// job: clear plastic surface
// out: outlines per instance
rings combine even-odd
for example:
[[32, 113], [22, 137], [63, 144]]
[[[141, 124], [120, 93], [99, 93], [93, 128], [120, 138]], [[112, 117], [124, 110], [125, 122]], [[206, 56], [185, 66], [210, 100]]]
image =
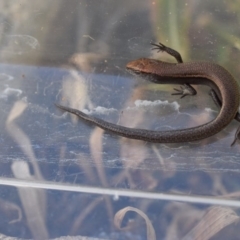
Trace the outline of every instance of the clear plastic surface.
[[240, 141], [231, 147], [238, 124], [235, 120], [226, 128], [214, 136], [201, 141], [177, 144], [154, 144], [116, 136], [56, 108], [55, 103], [77, 109], [106, 121], [128, 127], [161, 130], [189, 128], [209, 122], [217, 116], [219, 110], [208, 93], [210, 89], [206, 86], [196, 87], [198, 95], [182, 98], [171, 95], [179, 85], [158, 85], [135, 77], [126, 71], [125, 66], [131, 60], [143, 57], [175, 62], [164, 53], [152, 51], [150, 43], [159, 41], [181, 53], [184, 61], [209, 61], [218, 63], [230, 71], [238, 81], [240, 49], [239, 28], [240, 4], [226, 1], [151, 1], [141, 0], [121, 1], [83, 0], [75, 1], [21, 1], [1, 1], [0, 84], [1, 126], [0, 179], [0, 239], [48, 239], [149, 239], [238, 239], [238, 221], [240, 169]]

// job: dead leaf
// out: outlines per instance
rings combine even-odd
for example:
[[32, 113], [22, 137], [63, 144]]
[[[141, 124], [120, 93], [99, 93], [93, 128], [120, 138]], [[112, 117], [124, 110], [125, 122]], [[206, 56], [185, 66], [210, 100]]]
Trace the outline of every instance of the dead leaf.
[[124, 208], [120, 210], [115, 214], [114, 219], [114, 225], [120, 230], [128, 230], [129, 228], [129, 226], [125, 227], [122, 228], [121, 226], [123, 218], [125, 217], [125, 215], [128, 211], [132, 211], [137, 213], [142, 217], [143, 217], [146, 223], [147, 229], [147, 239], [150, 240], [156, 240], [156, 236], [155, 231], [150, 220], [145, 213], [144, 213], [140, 210], [136, 208], [132, 207], [129, 206], [129, 207]]

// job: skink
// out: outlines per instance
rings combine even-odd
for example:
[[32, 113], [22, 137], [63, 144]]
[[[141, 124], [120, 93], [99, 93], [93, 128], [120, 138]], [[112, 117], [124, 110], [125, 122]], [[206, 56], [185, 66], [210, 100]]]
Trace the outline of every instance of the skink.
[[[190, 84], [203, 85], [207, 85], [211, 88], [221, 104], [221, 109], [217, 117], [212, 121], [196, 127], [177, 130], [161, 131], [157, 131], [124, 127], [111, 123], [102, 120], [88, 115], [78, 110], [56, 104], [58, 108], [76, 115], [82, 119], [95, 125], [107, 131], [123, 137], [151, 142], [162, 143], [178, 143], [189, 142], [204, 139], [216, 134], [228, 125], [234, 118], [238, 110], [240, 97], [238, 84], [231, 74], [222, 67], [216, 64], [207, 62], [196, 62], [182, 63], [180, 54], [174, 50], [163, 45], [161, 44], [155, 45], [159, 50], [164, 51], [175, 57], [178, 61], [178, 63], [169, 63], [147, 58], [142, 58], [129, 62], [126, 67], [129, 72], [152, 82], [159, 84], [180, 84], [191, 87]], [[185, 95], [184, 90], [186, 89], [182, 87], [182, 93], [180, 89], [177, 94]], [[194, 95], [195, 91], [191, 94]]]

